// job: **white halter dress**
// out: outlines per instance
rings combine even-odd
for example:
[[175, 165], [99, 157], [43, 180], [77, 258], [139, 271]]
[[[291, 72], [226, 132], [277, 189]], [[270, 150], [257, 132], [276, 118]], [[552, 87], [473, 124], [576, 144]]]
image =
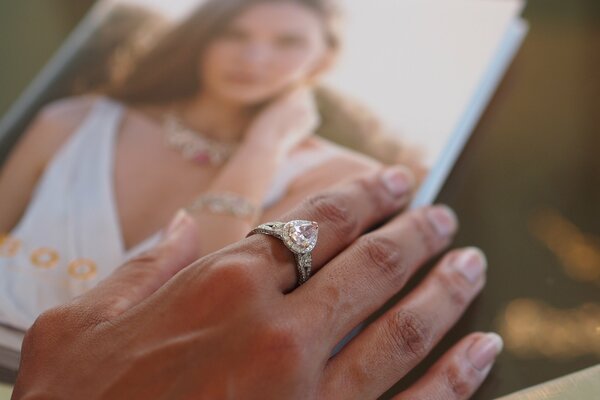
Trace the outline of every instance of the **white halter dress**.
[[[100, 98], [94, 105], [86, 119], [55, 156], [47, 168], [21, 221], [13, 231], [0, 239], [0, 346], [19, 349], [21, 335], [43, 311], [61, 304], [87, 291], [129, 258], [155, 245], [163, 234], [159, 231], [131, 250], [125, 251], [121, 228], [118, 222], [113, 181], [115, 144], [124, 109], [123, 105], [107, 98]], [[263, 205], [264, 209], [278, 201], [296, 177], [330, 159], [337, 149], [306, 151], [294, 154], [277, 175]], [[17, 332], [16, 339], [10, 339], [11, 332]]]

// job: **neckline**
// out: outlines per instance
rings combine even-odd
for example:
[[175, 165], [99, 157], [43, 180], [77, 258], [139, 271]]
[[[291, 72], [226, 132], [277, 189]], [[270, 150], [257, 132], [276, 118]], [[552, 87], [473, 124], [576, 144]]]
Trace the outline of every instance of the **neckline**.
[[123, 229], [116, 197], [116, 181], [115, 177], [116, 171], [116, 159], [117, 141], [126, 109], [125, 105], [118, 101], [107, 97], [100, 97], [99, 103], [103, 103], [112, 108], [113, 116], [109, 137], [108, 154], [108, 166], [109, 172], [106, 184], [108, 192], [110, 213], [114, 226], [120, 254], [126, 259], [138, 253], [151, 243], [156, 241], [163, 231], [162, 229], [150, 235], [141, 241], [128, 248], [126, 247]]
[[[109, 138], [109, 157], [108, 162], [109, 171], [107, 185], [110, 212], [115, 228], [119, 250], [122, 255], [127, 259], [145, 249], [151, 243], [157, 242], [159, 238], [164, 232], [164, 228], [159, 230], [127, 249], [125, 245], [125, 241], [116, 198], [116, 182], [115, 178], [116, 170], [116, 156], [117, 140], [123, 120], [124, 115], [128, 108], [126, 105], [114, 99], [103, 96], [98, 100], [111, 107], [114, 113]], [[313, 167], [321, 161], [326, 160], [330, 155], [335, 153], [333, 148], [324, 148], [320, 147], [306, 149], [292, 153], [291, 158], [303, 160], [302, 165], [308, 160], [308, 169]], [[273, 201], [272, 197], [279, 194], [277, 182], [281, 180], [288, 181], [292, 181], [303, 171], [290, 173], [289, 167], [293, 167], [296, 163], [285, 163], [276, 175], [268, 193], [265, 196], [265, 200], [261, 206], [269, 208]], [[315, 153], [322, 155], [315, 160]], [[132, 109], [134, 113], [138, 111]]]

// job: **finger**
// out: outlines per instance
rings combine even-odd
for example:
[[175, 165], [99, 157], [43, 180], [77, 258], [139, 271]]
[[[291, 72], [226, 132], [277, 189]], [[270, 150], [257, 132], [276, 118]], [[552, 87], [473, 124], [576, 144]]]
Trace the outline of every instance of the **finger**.
[[111, 275], [87, 293], [75, 300], [77, 304], [85, 306], [92, 310], [95, 320], [107, 320], [123, 313], [148, 297], [162, 286], [179, 271], [197, 259], [199, 254], [197, 225], [191, 216], [184, 211], [179, 211], [169, 226], [161, 243], [154, 248], [132, 259], [118, 269]]
[[[344, 249], [363, 233], [377, 223], [390, 217], [408, 204], [414, 180], [409, 170], [403, 167], [393, 167], [386, 170], [364, 176], [348, 184], [342, 185], [310, 198], [297, 208], [283, 217], [280, 221], [303, 220], [316, 221], [319, 225], [317, 245], [312, 253], [312, 265], [313, 273]], [[252, 247], [258, 250], [254, 253], [264, 256], [262, 276], [273, 275], [281, 290], [286, 291], [295, 287], [297, 280], [294, 256], [279, 239], [264, 235], [255, 235], [250, 238]]]
[[408, 400], [417, 399], [440, 400], [456, 400], [469, 399], [480, 386], [491, 370], [497, 356], [502, 351], [503, 343], [501, 337], [494, 333], [477, 333], [465, 338], [445, 354], [423, 377], [407, 390], [394, 397], [393, 400]]
[[323, 329], [329, 340], [339, 341], [351, 330], [383, 305], [404, 286], [410, 277], [428, 260], [448, 246], [458, 227], [457, 219], [453, 211], [444, 205], [408, 211], [400, 215], [382, 228], [363, 236], [327, 265], [304, 285], [296, 290], [289, 296], [293, 304], [308, 321], [318, 321], [317, 326]]
[[385, 313], [360, 333], [330, 361], [326, 368], [325, 379], [329, 386], [328, 392], [343, 392], [342, 398], [375, 398], [379, 396], [411, 370], [423, 359], [464, 312], [467, 307], [484, 286], [486, 262], [482, 252], [472, 248], [448, 254], [412, 293]]

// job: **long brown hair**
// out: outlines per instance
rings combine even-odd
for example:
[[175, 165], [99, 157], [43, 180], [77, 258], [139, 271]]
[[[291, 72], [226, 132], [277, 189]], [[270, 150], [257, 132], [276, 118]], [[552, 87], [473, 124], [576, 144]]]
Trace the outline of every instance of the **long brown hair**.
[[199, 74], [197, 69], [199, 59], [212, 40], [218, 36], [236, 16], [252, 5], [265, 2], [294, 2], [310, 8], [322, 17], [327, 43], [336, 52], [340, 45], [340, 35], [339, 28], [341, 15], [337, 0], [209, 0], [200, 6], [184, 21], [169, 32], [144, 56], [136, 63], [127, 79], [121, 84], [106, 91], [108, 96], [127, 103], [157, 103], [173, 101], [192, 96], [200, 90]]

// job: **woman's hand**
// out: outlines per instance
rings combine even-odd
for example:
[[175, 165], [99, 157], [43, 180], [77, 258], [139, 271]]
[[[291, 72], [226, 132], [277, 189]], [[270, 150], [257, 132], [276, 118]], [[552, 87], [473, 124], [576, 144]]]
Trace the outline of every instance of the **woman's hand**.
[[[308, 89], [297, 89], [266, 107], [255, 119], [246, 135], [242, 144], [233, 156], [211, 183], [205, 192], [214, 194], [233, 193], [243, 198], [260, 210], [277, 174], [286, 161], [286, 157], [292, 149], [311, 134], [316, 126], [318, 119], [311, 93]], [[194, 214], [199, 225], [205, 230], [200, 236], [201, 255], [209, 254], [243, 238], [261, 215], [256, 215], [254, 220], [234, 218], [203, 212]]]
[[312, 134], [318, 126], [320, 120], [312, 91], [308, 88], [298, 88], [281, 96], [268, 105], [260, 112], [251, 125], [245, 137], [246, 142], [262, 145], [274, 145], [283, 157], [301, 142]]
[[[67, 305], [43, 314], [28, 332], [23, 348], [21, 369], [12, 399], [291, 399], [375, 399], [419, 364], [460, 316], [485, 284], [485, 259], [477, 249], [454, 250], [439, 263], [420, 285], [355, 337], [333, 358], [330, 353], [337, 343], [400, 290], [425, 261], [446, 248], [457, 228], [456, 218], [445, 206], [405, 212], [369, 234], [364, 232], [397, 213], [409, 200], [406, 183], [394, 168], [308, 200], [282, 220], [302, 219], [315, 220], [320, 224], [319, 242], [313, 253], [314, 276], [297, 289], [293, 256], [278, 239], [258, 234], [194, 262], [196, 256], [197, 228], [189, 216], [180, 214], [162, 245], [126, 264], [90, 292]], [[463, 339], [414, 385], [399, 395], [396, 399], [466, 399], [476, 390], [490, 370], [502, 343], [496, 335], [477, 333]]]

